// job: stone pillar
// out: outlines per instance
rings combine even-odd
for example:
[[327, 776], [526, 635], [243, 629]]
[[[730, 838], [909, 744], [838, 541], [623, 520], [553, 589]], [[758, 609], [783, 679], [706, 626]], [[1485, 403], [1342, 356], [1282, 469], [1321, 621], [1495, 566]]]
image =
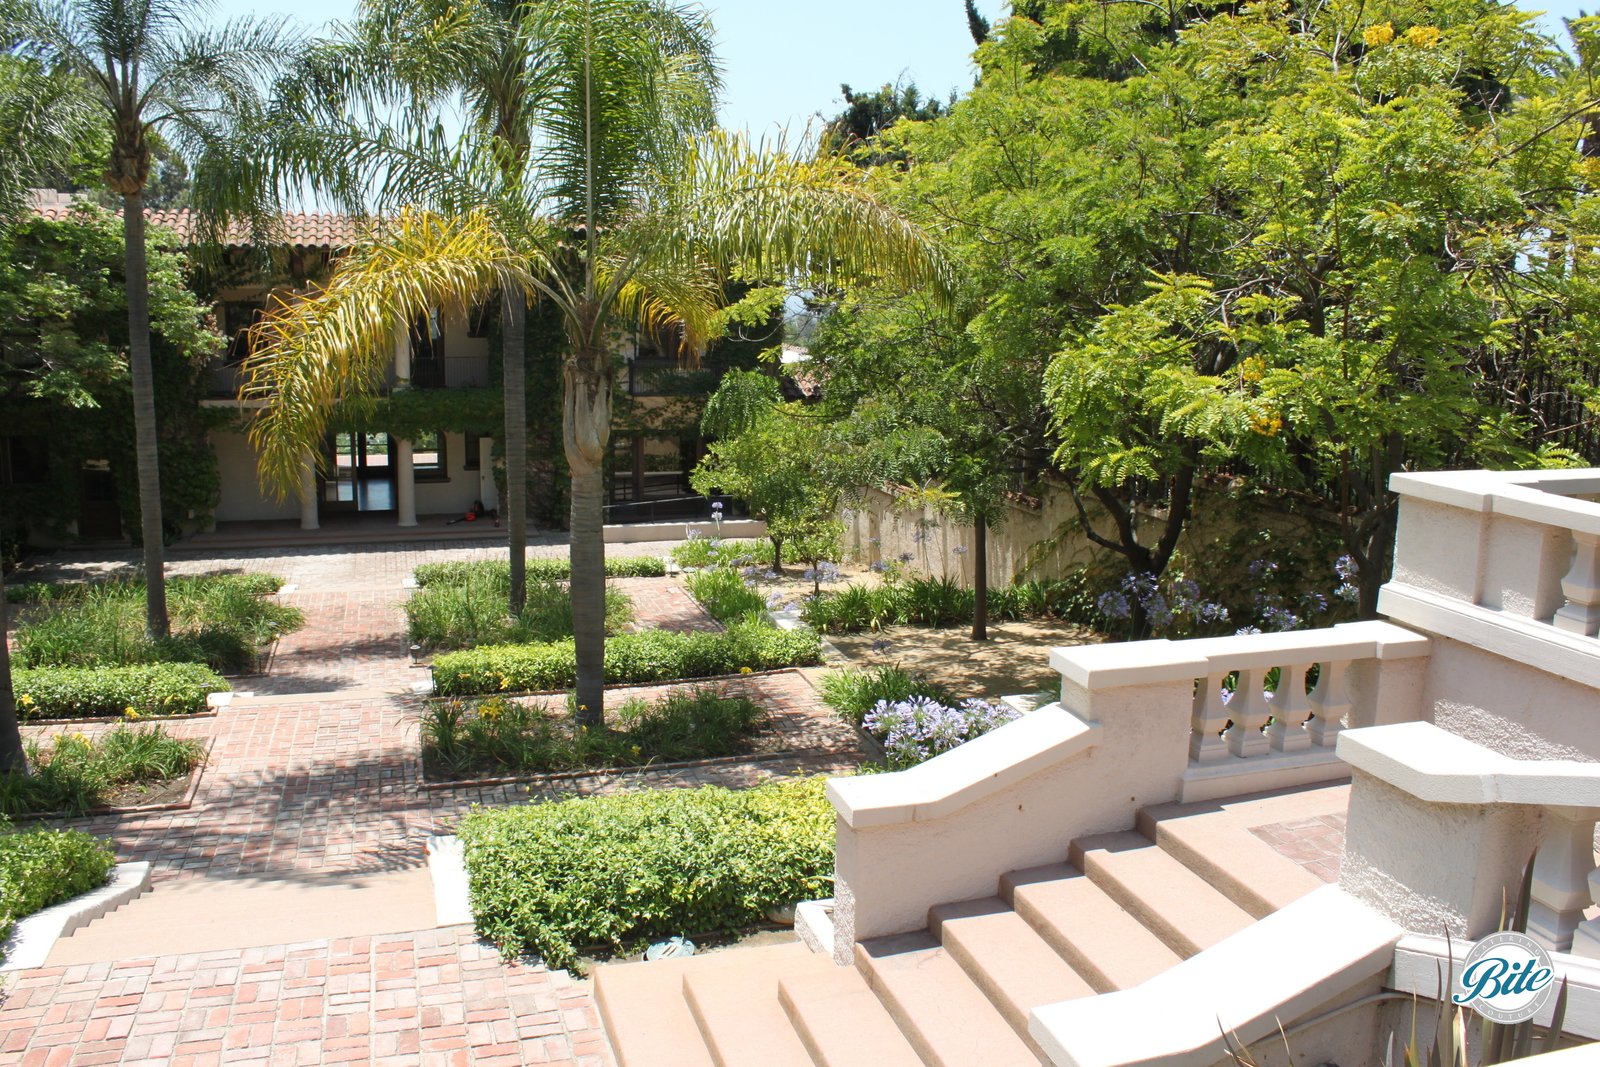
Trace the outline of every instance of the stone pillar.
[[300, 505], [300, 528], [304, 530], [319, 530], [319, 507], [317, 495], [317, 482], [315, 462], [309, 450], [302, 458], [298, 496]]
[[479, 474], [479, 498], [487, 510], [498, 511], [498, 498], [493, 465], [493, 438], [486, 435], [477, 439]]
[[410, 441], [393, 439], [394, 469], [398, 525], [402, 527], [414, 527], [418, 525], [415, 500], [415, 481], [413, 459], [413, 447]]

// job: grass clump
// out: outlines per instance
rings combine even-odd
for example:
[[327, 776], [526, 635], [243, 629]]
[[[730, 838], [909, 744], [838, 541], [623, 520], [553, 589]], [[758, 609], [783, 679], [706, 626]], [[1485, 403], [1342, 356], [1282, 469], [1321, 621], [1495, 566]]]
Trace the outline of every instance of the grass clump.
[[[571, 598], [565, 586], [548, 581], [529, 582], [523, 611], [515, 617], [506, 612], [510, 576], [480, 570], [457, 582], [436, 582], [419, 589], [405, 604], [409, 639], [431, 650], [452, 650], [488, 645], [555, 641], [573, 634]], [[622, 591], [609, 587], [605, 591], [606, 633], [619, 633], [632, 618], [632, 602]]]
[[[420, 588], [443, 584], [461, 584], [471, 580], [496, 579], [509, 589], [510, 567], [507, 560], [485, 560], [432, 563], [419, 565], [413, 572], [414, 579]], [[661, 577], [666, 575], [665, 560], [659, 557], [608, 557], [605, 561], [606, 576], [612, 578]], [[570, 560], [538, 558], [526, 560], [527, 581], [564, 581], [570, 579]]]
[[[824, 633], [849, 633], [880, 629], [890, 625], [925, 625], [938, 628], [971, 623], [975, 609], [975, 593], [948, 578], [917, 577], [873, 587], [853, 583], [840, 590], [820, 593], [806, 602], [801, 613], [804, 622]], [[1084, 577], [1077, 575], [1058, 580], [1024, 582], [988, 590], [989, 617], [1001, 621], [1031, 618], [1058, 618], [1086, 625], [1103, 625]]]
[[509, 955], [536, 954], [553, 968], [572, 966], [582, 952], [597, 947], [629, 949], [661, 936], [735, 930], [759, 923], [770, 908], [830, 895], [833, 866], [834, 812], [824, 795], [824, 779], [780, 782], [736, 793], [719, 787], [672, 789], [544, 803], [506, 809], [476, 809], [460, 823], [477, 931]]
[[[620, 636], [606, 641], [604, 676], [607, 683], [642, 684], [818, 664], [821, 660], [820, 638], [810, 629], [783, 631], [746, 618], [720, 633], [684, 633], [656, 630]], [[432, 668], [435, 691], [441, 696], [459, 696], [505, 692], [546, 692], [570, 689], [576, 682], [575, 648], [570, 640], [539, 644], [485, 646], [436, 656]]]
[[14, 830], [8, 819], [0, 815], [0, 946], [11, 934], [17, 921], [105, 885], [116, 863], [110, 843], [80, 831], [44, 829]]
[[139, 787], [155, 785], [186, 777], [204, 757], [205, 746], [199, 740], [171, 736], [158, 727], [138, 728], [122, 725], [94, 739], [80, 733], [58, 734], [47, 747], [36, 739], [25, 744], [31, 775], [0, 774], [0, 814], [13, 815], [56, 813], [81, 815]]
[[228, 682], [207, 666], [190, 663], [158, 663], [144, 665], [113, 667], [19, 669], [13, 673], [13, 687], [19, 712], [24, 719], [55, 718], [146, 717], [150, 716], [193, 714], [205, 710], [209, 693], [228, 691]]
[[735, 568], [719, 566], [689, 574], [686, 581], [688, 591], [716, 620], [726, 624], [753, 614], [758, 614], [766, 608], [766, 598], [758, 591]]
[[846, 668], [829, 672], [822, 677], [822, 701], [854, 726], [861, 727], [867, 714], [881, 702], [892, 704], [916, 697], [927, 698], [945, 705], [955, 704], [955, 696], [948, 688], [897, 667], [879, 667], [863, 669]]
[[199, 663], [223, 673], [239, 673], [255, 669], [262, 649], [279, 635], [298, 629], [305, 622], [300, 610], [264, 597], [282, 583], [272, 575], [217, 575], [174, 578], [167, 584], [172, 635], [152, 641], [145, 635], [145, 587], [143, 582], [118, 581], [63, 588], [49, 599], [54, 609], [24, 623], [17, 630], [17, 662], [24, 667], [92, 667], [163, 663]]
[[494, 696], [474, 704], [458, 700], [433, 701], [421, 720], [424, 764], [430, 776], [452, 778], [509, 773], [541, 773], [611, 767], [638, 767], [655, 762], [701, 759], [740, 754], [748, 749], [748, 740], [768, 718], [762, 708], [748, 699], [726, 695], [716, 689], [707, 687], [671, 694], [655, 702], [635, 698], [608, 712], [613, 729], [585, 729], [574, 726], [571, 713]]

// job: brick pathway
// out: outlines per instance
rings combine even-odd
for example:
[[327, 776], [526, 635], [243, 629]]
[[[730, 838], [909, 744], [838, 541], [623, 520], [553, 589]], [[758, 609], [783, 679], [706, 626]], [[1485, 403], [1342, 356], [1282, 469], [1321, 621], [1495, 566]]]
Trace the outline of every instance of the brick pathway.
[[1294, 861], [1329, 884], [1338, 882], [1345, 835], [1346, 817], [1343, 813], [1255, 827], [1250, 831], [1281, 854]]
[[459, 928], [187, 956], [170, 956], [25, 972], [9, 984], [0, 1018], [0, 1061], [31, 1066], [121, 1062], [146, 1065], [375, 1063], [380, 1064], [537, 1064], [600, 1067], [611, 1063], [588, 986], [561, 972], [503, 962]]

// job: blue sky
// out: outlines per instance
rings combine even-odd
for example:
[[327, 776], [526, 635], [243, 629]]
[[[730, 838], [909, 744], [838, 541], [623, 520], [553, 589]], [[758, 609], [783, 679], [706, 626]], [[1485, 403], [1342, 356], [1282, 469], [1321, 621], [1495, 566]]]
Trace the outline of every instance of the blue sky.
[[[863, 90], [905, 78], [932, 95], [945, 96], [952, 89], [964, 90], [972, 85], [971, 43], [961, 0], [810, 0], [792, 5], [782, 0], [706, 0], [717, 28], [727, 84], [722, 122], [761, 134], [786, 125], [796, 134], [816, 112], [831, 116], [842, 107], [841, 82]], [[328, 20], [351, 17], [356, 0], [217, 0], [216, 16], [225, 19], [240, 14], [284, 13], [307, 28], [318, 29]], [[1575, 0], [1526, 6], [1531, 10], [1546, 9], [1548, 26], [1559, 26], [1559, 17], [1575, 15], [1581, 5]], [[1003, 0], [980, 0], [978, 8], [992, 18], [1006, 6]], [[1600, 11], [1600, 0], [1586, 0], [1586, 6]]]

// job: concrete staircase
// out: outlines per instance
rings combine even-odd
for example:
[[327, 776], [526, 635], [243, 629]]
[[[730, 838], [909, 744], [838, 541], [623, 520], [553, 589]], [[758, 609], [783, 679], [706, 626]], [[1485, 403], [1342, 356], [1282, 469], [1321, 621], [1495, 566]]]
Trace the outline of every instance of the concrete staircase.
[[1347, 806], [1347, 785], [1195, 805], [1154, 808], [1142, 812], [1136, 829], [1073, 840], [1060, 863], [1004, 874], [991, 897], [932, 907], [925, 930], [860, 942], [853, 967], [841, 967], [799, 943], [721, 952], [685, 960], [609, 965], [595, 970], [595, 987], [601, 1014], [620, 1067], [1037, 1067], [1045, 1059], [1026, 1031], [1034, 1007], [1136, 986], [1324, 883], [1251, 832], [1251, 828], [1342, 814]]

